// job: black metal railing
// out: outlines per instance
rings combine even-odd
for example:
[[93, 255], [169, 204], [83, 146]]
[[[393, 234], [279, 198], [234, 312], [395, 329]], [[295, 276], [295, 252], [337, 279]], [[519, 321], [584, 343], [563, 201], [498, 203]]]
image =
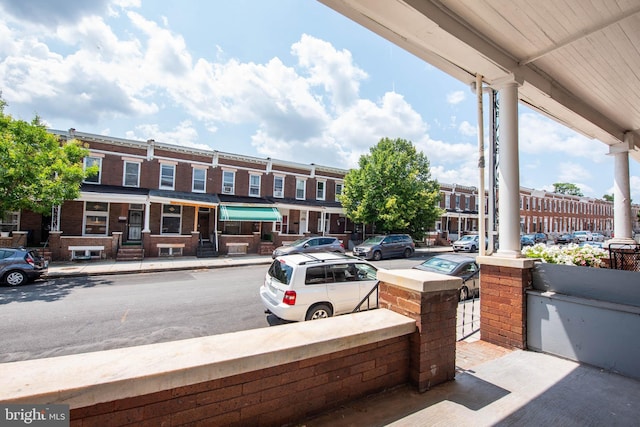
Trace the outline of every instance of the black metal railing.
[[[468, 338], [480, 330], [480, 296], [479, 285], [476, 292], [470, 289], [470, 298], [459, 302], [457, 314], [456, 330], [457, 340], [462, 341]], [[479, 276], [479, 269], [471, 275], [463, 280], [463, 287], [472, 288], [465, 284]]]
[[612, 269], [635, 271], [640, 271], [640, 244], [617, 244], [613, 243], [609, 245], [609, 249], [610, 265]]
[[[363, 311], [363, 306], [366, 302], [366, 310], [378, 309], [379, 303], [379, 286], [380, 282], [378, 281], [374, 286], [367, 294], [358, 304], [352, 312], [353, 313]], [[372, 303], [371, 298], [375, 293], [375, 297]]]

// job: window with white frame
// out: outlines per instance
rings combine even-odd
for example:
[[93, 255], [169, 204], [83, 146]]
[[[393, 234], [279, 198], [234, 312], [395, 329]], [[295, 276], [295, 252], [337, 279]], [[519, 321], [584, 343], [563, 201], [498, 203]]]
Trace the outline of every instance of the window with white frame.
[[470, 210], [470, 205], [471, 197], [466, 197], [465, 200], [465, 210]]
[[284, 196], [284, 177], [282, 176], [274, 176], [274, 181], [273, 196], [277, 198], [283, 198]]
[[335, 186], [335, 199], [338, 200], [339, 200], [339, 196], [342, 194], [343, 190], [343, 184], [341, 183], [336, 183]]
[[225, 194], [234, 194], [235, 178], [235, 172], [233, 171], [223, 171], [222, 193]]
[[326, 182], [324, 181], [317, 181], [316, 184], [316, 199], [319, 200], [325, 200], [325, 190]]
[[125, 161], [123, 171], [123, 186], [128, 187], [139, 187], [140, 169], [140, 162]]
[[181, 230], [181, 206], [177, 205], [171, 205], [164, 204], [162, 207], [161, 230], [161, 234], [180, 234]]
[[298, 178], [297, 180], [296, 178], [296, 199], [303, 200], [306, 198], [306, 180]]
[[5, 232], [18, 231], [19, 221], [19, 212], [17, 211], [5, 212], [4, 217], [0, 217], [0, 230]]
[[85, 202], [84, 215], [83, 235], [106, 236], [108, 233], [108, 226], [109, 204], [106, 202], [90, 202]]
[[256, 197], [260, 197], [261, 176], [257, 174], [250, 174], [249, 179], [249, 196]]
[[450, 203], [450, 195], [446, 193], [445, 193], [444, 197], [445, 203], [445, 209], [449, 209], [451, 208]]
[[456, 209], [460, 209], [460, 195], [456, 195], [455, 198], [455, 207]]
[[206, 190], [206, 169], [200, 168], [195, 168], [194, 166], [192, 176], [192, 191], [197, 192], [204, 193]]
[[99, 167], [98, 168], [98, 172], [94, 175], [89, 176], [84, 179], [84, 182], [88, 183], [92, 183], [101, 184], [101, 170], [102, 158], [94, 156], [88, 156], [84, 158], [84, 168], [85, 172], [88, 168], [95, 166]]
[[160, 166], [160, 186], [159, 184], [160, 189], [168, 189], [173, 190], [175, 185], [175, 165], [171, 164], [162, 163]]

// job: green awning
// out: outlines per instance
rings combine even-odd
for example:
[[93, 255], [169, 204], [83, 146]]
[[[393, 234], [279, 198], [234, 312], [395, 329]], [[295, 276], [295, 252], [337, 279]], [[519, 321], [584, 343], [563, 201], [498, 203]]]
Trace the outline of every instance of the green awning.
[[220, 205], [220, 221], [246, 221], [259, 222], [263, 221], [268, 222], [279, 222], [283, 220], [277, 208], [273, 207], [244, 207]]

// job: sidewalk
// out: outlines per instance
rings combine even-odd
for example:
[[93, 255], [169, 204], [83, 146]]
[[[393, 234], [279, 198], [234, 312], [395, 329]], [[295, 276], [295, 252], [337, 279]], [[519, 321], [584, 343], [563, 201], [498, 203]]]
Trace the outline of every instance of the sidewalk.
[[[222, 256], [211, 258], [199, 258], [191, 256], [175, 257], [146, 258], [138, 261], [93, 260], [87, 261], [54, 261], [49, 264], [47, 277], [51, 278], [99, 275], [124, 274], [178, 270], [222, 268], [227, 267], [269, 264], [273, 261], [270, 255], [264, 255], [248, 254], [250, 255]], [[423, 254], [445, 252], [451, 251], [451, 247], [416, 248], [416, 254]]]

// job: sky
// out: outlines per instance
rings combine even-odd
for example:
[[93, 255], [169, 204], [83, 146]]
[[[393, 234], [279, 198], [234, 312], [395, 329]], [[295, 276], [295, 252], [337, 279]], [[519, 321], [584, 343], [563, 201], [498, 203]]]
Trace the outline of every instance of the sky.
[[[476, 99], [472, 89], [315, 0], [30, 0], [2, 0], [0, 8], [0, 90], [7, 105], [5, 113], [28, 122], [38, 115], [48, 127], [144, 141], [149, 140], [238, 154], [349, 169], [383, 137], [409, 139], [430, 161], [432, 177], [443, 183], [478, 187], [478, 148]], [[520, 104], [519, 108], [520, 186], [552, 192], [554, 182], [575, 183], [586, 196], [597, 198], [613, 193], [614, 166], [605, 144], [584, 137]], [[631, 197], [634, 203], [640, 202], [640, 164], [630, 159]]]

